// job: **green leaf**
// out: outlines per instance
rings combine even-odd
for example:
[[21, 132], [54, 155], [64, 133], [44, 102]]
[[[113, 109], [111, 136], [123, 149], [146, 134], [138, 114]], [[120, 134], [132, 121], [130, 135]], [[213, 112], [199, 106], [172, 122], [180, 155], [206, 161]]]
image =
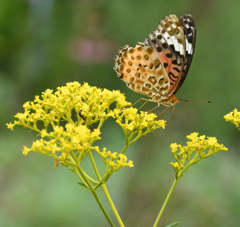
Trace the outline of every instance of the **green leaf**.
[[79, 182], [77, 182], [79, 185], [85, 188], [87, 188], [83, 183]]
[[172, 223], [166, 226], [167, 227], [173, 227], [181, 223], [179, 222], [176, 222]]

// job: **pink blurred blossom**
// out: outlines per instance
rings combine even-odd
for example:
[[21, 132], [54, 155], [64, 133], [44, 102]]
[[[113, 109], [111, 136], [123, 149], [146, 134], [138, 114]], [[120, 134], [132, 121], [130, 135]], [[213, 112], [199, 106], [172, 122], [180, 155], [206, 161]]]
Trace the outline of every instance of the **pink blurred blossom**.
[[117, 44], [112, 41], [108, 40], [101, 40], [81, 39], [75, 39], [70, 44], [69, 52], [72, 59], [73, 59], [78, 62], [91, 64], [92, 63], [102, 63], [107, 62], [113, 59], [116, 53], [116, 45]]

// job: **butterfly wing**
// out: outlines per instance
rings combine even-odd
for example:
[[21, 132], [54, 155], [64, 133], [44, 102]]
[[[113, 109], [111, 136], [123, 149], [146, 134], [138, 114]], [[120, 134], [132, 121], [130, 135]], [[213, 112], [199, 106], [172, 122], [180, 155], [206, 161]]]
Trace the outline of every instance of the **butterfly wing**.
[[178, 19], [176, 15], [169, 15], [161, 20], [157, 29], [147, 37], [146, 41], [151, 45], [153, 49], [158, 55], [169, 77], [170, 83], [170, 88], [168, 94], [168, 96], [175, 94], [182, 84], [186, 76], [191, 63], [193, 53], [195, 44], [196, 33], [193, 19], [192, 19], [191, 15], [185, 15]]
[[179, 20], [184, 30], [185, 38], [185, 43], [186, 49], [185, 47], [186, 54], [184, 67], [182, 75], [178, 84], [174, 92], [174, 94], [178, 91], [185, 79], [187, 75], [188, 71], [190, 67], [194, 52], [195, 48], [196, 38], [196, 29], [194, 21], [191, 15], [187, 14], [179, 18]]
[[176, 15], [169, 15], [161, 20], [157, 29], [147, 37], [147, 40], [159, 57], [169, 77], [170, 83], [170, 88], [168, 93], [169, 97], [172, 94], [178, 83], [182, 74], [183, 70], [185, 55], [185, 49], [184, 32], [179, 20]]
[[152, 98], [152, 100], [162, 101], [161, 97], [165, 97], [167, 94], [170, 87], [170, 83], [167, 74], [162, 65], [159, 58], [149, 45], [145, 43], [138, 43], [135, 48], [130, 47], [127, 45], [120, 49], [119, 53], [116, 57], [114, 70], [117, 72], [117, 76], [124, 81], [129, 88], [136, 92], [147, 96]]
[[190, 15], [184, 15], [178, 19], [177, 15], [169, 15], [161, 20], [157, 29], [147, 37], [147, 39], [142, 43], [138, 43], [135, 48], [131, 47], [127, 45], [120, 49], [119, 53], [116, 57], [114, 70], [117, 72], [117, 76], [124, 81], [129, 88], [138, 93], [151, 97], [153, 101], [160, 103], [165, 103], [173, 105], [179, 101], [174, 95], [181, 86], [185, 79], [190, 66], [194, 50], [196, 37], [196, 31], [193, 19]]

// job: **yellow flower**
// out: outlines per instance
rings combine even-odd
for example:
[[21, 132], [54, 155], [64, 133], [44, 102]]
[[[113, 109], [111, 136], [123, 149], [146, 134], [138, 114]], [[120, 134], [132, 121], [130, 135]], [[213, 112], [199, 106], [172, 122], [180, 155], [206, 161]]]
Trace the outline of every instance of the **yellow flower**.
[[197, 162], [214, 154], [221, 150], [225, 151], [229, 150], [221, 144], [218, 144], [217, 139], [214, 137], [206, 137], [205, 135], [199, 136], [199, 133], [194, 132], [187, 136], [188, 141], [185, 147], [179, 144], [173, 143], [170, 145], [171, 151], [172, 149], [172, 154], [176, 161], [176, 162], [172, 163], [174, 162], [169, 163], [173, 166], [176, 176], [178, 180], [188, 168], [193, 164], [197, 163]]
[[139, 115], [137, 108], [130, 107], [125, 109], [120, 112], [115, 111], [116, 123], [120, 125], [122, 128], [126, 136], [128, 135], [132, 135], [138, 133], [137, 139], [138, 138], [149, 133], [154, 130], [158, 128], [165, 128], [166, 123], [164, 120], [160, 120], [156, 121], [156, 116], [155, 114], [141, 111]]
[[240, 129], [240, 112], [235, 108], [233, 111], [228, 114], [227, 113], [224, 117], [226, 121], [229, 121], [233, 123], [236, 127]]
[[95, 147], [95, 151], [101, 156], [107, 168], [107, 173], [105, 174], [110, 174], [116, 171], [117, 171], [122, 168], [127, 166], [129, 167], [133, 167], [133, 161], [128, 161], [126, 156], [123, 154], [117, 154], [117, 152], [113, 152], [113, 154], [111, 151], [107, 151], [107, 150], [104, 146], [102, 153], [99, 149], [99, 147]]
[[119, 91], [112, 91], [90, 86], [86, 83], [82, 85], [77, 82], [70, 82], [64, 86], [58, 87], [56, 91], [48, 89], [40, 95], [35, 95], [34, 101], [28, 101], [23, 105], [24, 111], [15, 115], [16, 120], [12, 123], [7, 124], [7, 127], [12, 130], [17, 125], [21, 125], [37, 132], [41, 138], [33, 142], [30, 148], [24, 147], [23, 154], [26, 155], [30, 152], [37, 152], [54, 158], [56, 164], [60, 163], [66, 166], [72, 170], [81, 163], [86, 155], [95, 150], [103, 160], [106, 166], [106, 172], [112, 173], [126, 166], [133, 167], [133, 162], [128, 160], [124, 154], [125, 150], [121, 153], [107, 151], [107, 147], [100, 150], [98, 146], [92, 146], [95, 142], [101, 139], [101, 128], [104, 122], [109, 118], [115, 118], [116, 122], [124, 131], [126, 138], [126, 147], [133, 143], [138, 139], [143, 136], [158, 128], [165, 128], [166, 122], [162, 120], [156, 121], [156, 115], [152, 113], [142, 112], [138, 113], [138, 109], [132, 107], [128, 108], [131, 104], [125, 100], [125, 96]]
[[213, 146], [217, 144], [217, 140], [216, 137], [208, 137], [208, 139], [206, 141], [209, 146]]
[[24, 146], [22, 154], [23, 153], [25, 155], [27, 155], [31, 150], [32, 149], [25, 147], [27, 146]]
[[176, 153], [178, 149], [179, 145], [176, 144], [178, 143], [172, 143], [170, 146], [170, 147], [172, 151], [172, 153]]
[[13, 127], [16, 125], [12, 123], [7, 123], [6, 126], [7, 124], [7, 128], [13, 131]]

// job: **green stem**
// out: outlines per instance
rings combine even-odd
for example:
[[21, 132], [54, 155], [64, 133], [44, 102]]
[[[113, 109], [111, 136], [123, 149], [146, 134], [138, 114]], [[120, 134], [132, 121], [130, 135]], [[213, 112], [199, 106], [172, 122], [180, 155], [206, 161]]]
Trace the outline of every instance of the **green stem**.
[[102, 184], [101, 187], [108, 202], [116, 218], [116, 220], [117, 220], [120, 227], [124, 227], [124, 225], [118, 213], [116, 208], [115, 207], [113, 202], [108, 192], [107, 188], [105, 184]]
[[[118, 221], [120, 227], [123, 227], [124, 225], [121, 219], [113, 202], [110, 196], [106, 186], [105, 184], [102, 184], [101, 187], [104, 194], [113, 212], [115, 216], [117, 221]], [[101, 179], [102, 180], [100, 176], [99, 172], [97, 168], [93, 157], [91, 152], [89, 152], [89, 156], [95, 172], [97, 177], [100, 183]]]
[[122, 148], [121, 154], [124, 154], [129, 145], [127, 144], [126, 143], [123, 149]]
[[92, 191], [91, 191], [100, 208], [104, 214], [109, 223], [112, 227], [114, 227], [114, 225], [107, 213], [100, 200], [99, 199], [99, 198], [95, 190], [94, 190]]
[[101, 119], [97, 128], [100, 130], [100, 128], [101, 128], [103, 124], [108, 118], [103, 118], [105, 119]]
[[[95, 180], [82, 170], [82, 171], [89, 181], [90, 181], [95, 185], [99, 184], [97, 183], [99, 182]], [[94, 185], [94, 187], [95, 187], [95, 186]]]
[[187, 162], [189, 163], [184, 167], [185, 168], [181, 170], [178, 175], [177, 178], [180, 179], [180, 178], [189, 167], [195, 163], [197, 163], [200, 159], [200, 158], [196, 160], [196, 159], [199, 155], [200, 154], [195, 154], [194, 158], [193, 158]]
[[91, 151], [89, 152], [88, 153], [89, 157], [91, 162], [96, 175], [99, 181], [101, 181], [101, 177], [98, 170], [96, 165]]
[[[76, 163], [72, 157], [73, 156], [69, 155], [69, 158], [71, 162], [68, 164], [70, 165], [74, 168], [71, 168], [72, 171], [76, 173], [81, 182], [85, 185], [86, 188], [90, 189], [89, 186], [89, 182], [86, 181], [86, 177], [84, 173], [82, 175], [82, 171], [81, 169]], [[81, 174], [78, 173], [80, 172]]]
[[128, 136], [126, 132], [124, 132], [126, 138], [126, 142], [124, 147], [121, 152], [121, 154], [124, 154], [126, 150], [128, 147], [129, 146], [134, 143], [137, 139], [135, 140], [134, 138], [134, 141], [131, 141], [132, 138], [135, 134], [136, 136], [136, 133], [132, 133]]
[[167, 204], [176, 185], [178, 181], [178, 180], [175, 179], [167, 195], [158, 215], [154, 224], [153, 227], [157, 227], [158, 223], [159, 222], [163, 212], [166, 207]]
[[114, 227], [114, 225], [107, 213], [100, 200], [96, 192], [93, 188], [91, 184], [89, 182], [87, 178], [86, 178], [84, 173], [82, 173], [81, 167], [77, 167], [77, 170], [75, 172], [79, 178], [80, 180], [83, 177], [88, 186], [89, 189], [92, 193], [95, 199], [103, 213], [110, 225]]

